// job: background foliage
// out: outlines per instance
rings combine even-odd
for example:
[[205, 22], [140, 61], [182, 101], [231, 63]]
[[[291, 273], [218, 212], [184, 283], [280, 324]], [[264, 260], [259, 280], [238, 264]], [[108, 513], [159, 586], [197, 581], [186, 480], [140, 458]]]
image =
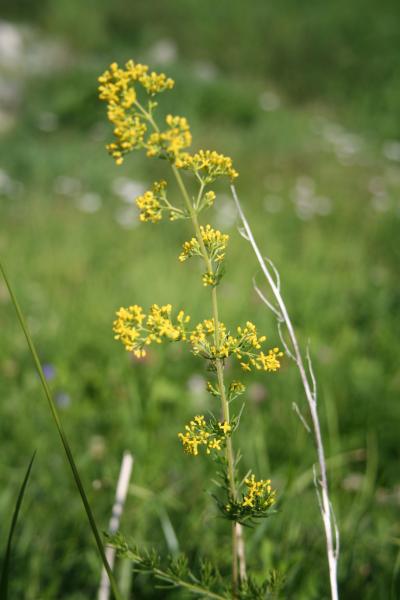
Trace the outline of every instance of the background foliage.
[[[163, 554], [184, 550], [194, 559], [217, 557], [223, 569], [229, 570], [228, 534], [211, 506], [208, 463], [182, 454], [176, 434], [195, 412], [208, 410], [202, 363], [174, 346], [157, 348], [145, 362], [132, 361], [112, 339], [111, 324], [115, 309], [127, 303], [171, 302], [184, 307], [198, 320], [210, 315], [207, 290], [199, 289], [195, 265], [180, 265], [175, 258], [188, 233], [182, 224], [138, 227], [133, 200], [164, 169], [162, 164], [146, 163], [134, 155], [117, 169], [103, 148], [110, 135], [96, 92], [96, 76], [113, 60], [140, 59], [163, 69], [178, 82], [163, 107], [190, 119], [197, 147], [212, 147], [232, 156], [241, 175], [237, 188], [261, 246], [280, 269], [288, 305], [304, 344], [309, 339], [319, 382], [320, 406], [334, 500], [342, 533], [340, 582], [343, 598], [397, 598], [400, 590], [399, 526], [395, 519], [400, 501], [398, 423], [400, 416], [398, 238], [400, 210], [400, 105], [398, 3], [390, 0], [334, 3], [254, 0], [244, 11], [242, 2], [144, 1], [29, 2], [18, 0], [0, 7], [0, 129], [4, 151], [0, 160], [0, 251], [24, 307], [100, 523], [106, 529], [122, 452], [127, 447], [135, 454], [134, 476], [121, 529], [142, 547], [156, 547]], [[39, 450], [24, 504], [13, 559], [12, 596], [29, 600], [63, 598], [75, 600], [93, 597], [99, 581], [99, 563], [29, 356], [4, 287], [0, 283], [0, 440], [0, 540], [3, 553], [13, 500], [33, 449]], [[240, 434], [245, 468], [253, 467], [259, 477], [271, 477], [280, 494], [279, 514], [247, 533], [250, 565], [260, 576], [273, 567], [286, 573], [286, 597], [306, 600], [325, 598], [328, 592], [322, 530], [312, 484], [313, 447], [292, 409], [293, 400], [302, 405], [301, 389], [294, 367], [287, 361], [279, 376], [249, 375], [248, 409]], [[231, 325], [250, 317], [274, 344], [277, 338], [274, 322], [252, 292], [252, 278], [258, 269], [249, 249], [237, 232], [232, 201], [223, 192], [217, 201], [214, 222], [230, 231], [231, 239], [227, 277], [221, 288], [223, 320]], [[157, 598], [150, 581], [139, 577], [134, 583], [134, 598]]]

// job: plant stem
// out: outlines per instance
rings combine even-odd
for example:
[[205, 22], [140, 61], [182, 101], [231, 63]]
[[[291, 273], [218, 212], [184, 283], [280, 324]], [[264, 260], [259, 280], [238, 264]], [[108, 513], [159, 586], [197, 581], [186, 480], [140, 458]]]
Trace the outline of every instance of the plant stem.
[[[148, 570], [147, 569], [142, 571], [138, 569], [137, 572], [150, 572], [155, 577], [162, 581], [171, 583], [178, 587], [178, 586], [186, 589], [193, 593], [201, 594], [201, 597], [206, 597], [215, 600], [226, 600], [226, 597], [205, 588], [195, 583], [190, 582], [173, 575], [167, 571], [164, 571], [158, 567], [155, 567]], [[142, 558], [129, 549], [126, 555], [127, 559], [135, 563], [142, 564]]]
[[51, 393], [49, 388], [35, 347], [18, 302], [4, 268], [0, 261], [0, 272], [1, 272], [7, 287], [20, 324], [24, 334], [44, 391], [53, 418], [55, 423], [77, 487], [97, 546], [98, 552], [108, 575], [115, 600], [122, 600], [121, 596], [112, 571], [108, 562], [98, 528], [76, 465], [72, 453], [68, 440], [64, 431]]
[[[184, 199], [194, 227], [195, 232], [201, 251], [208, 272], [212, 272], [212, 265], [203, 241], [198, 220], [196, 211], [194, 209], [188, 193], [178, 169], [173, 164], [172, 168], [179, 187]], [[224, 420], [228, 423], [230, 422], [229, 405], [226, 394], [223, 371], [224, 367], [222, 359], [218, 358], [215, 361], [219, 388], [221, 400], [221, 406]], [[235, 521], [232, 524], [232, 585], [234, 598], [236, 597], [238, 586], [238, 532]], [[228, 473], [230, 492], [233, 499], [236, 500], [237, 494], [235, 480], [234, 453], [231, 436], [226, 439], [226, 458], [228, 466]], [[216, 348], [218, 348], [220, 343], [219, 326], [219, 316], [217, 290], [214, 285], [212, 288], [212, 309], [215, 331], [214, 335]]]
[[[175, 584], [187, 589], [193, 593], [200, 594], [204, 597], [204, 596], [215, 600], [226, 600], [226, 597], [220, 595], [216, 593], [210, 591], [198, 585], [196, 585], [181, 579], [177, 579]], [[158, 576], [163, 579], [169, 575], [158, 569], [154, 569], [153, 573], [156, 576]]]
[[[195, 231], [195, 233], [208, 272], [212, 273], [212, 265], [205, 246], [201, 233], [196, 211], [194, 208], [187, 190], [180, 173], [176, 166], [172, 164], [171, 166], [179, 188], [181, 192]], [[239, 578], [238, 575], [238, 552], [240, 529], [234, 521], [232, 524], [232, 579], [233, 597], [235, 598], [237, 594]], [[224, 420], [229, 423], [229, 404], [226, 397], [223, 372], [224, 365], [222, 360], [217, 358], [216, 363], [217, 376], [221, 398], [221, 406]], [[226, 444], [226, 458], [228, 466], [228, 474], [230, 490], [233, 499], [237, 498], [235, 479], [234, 454], [231, 437], [228, 437]], [[219, 345], [219, 324], [217, 291], [215, 286], [212, 287], [212, 308], [215, 331], [214, 334], [215, 344], [218, 349]], [[157, 133], [159, 129], [150, 112], [144, 109], [140, 103], [136, 101], [137, 106], [144, 116], [152, 126]], [[245, 567], [243, 538], [241, 538], [241, 573], [245, 576]], [[201, 182], [197, 205], [200, 198], [204, 186]]]
[[329, 492], [325, 453], [317, 407], [317, 389], [311, 361], [308, 351], [307, 356], [310, 377], [308, 377], [297, 337], [285, 303], [280, 291], [280, 286], [275, 281], [257, 245], [247, 220], [242, 209], [234, 186], [232, 184], [231, 189], [234, 200], [244, 227], [246, 238], [252, 246], [258, 261], [272, 291], [279, 308], [277, 312], [272, 308], [279, 321], [286, 324], [293, 351], [285, 350], [297, 365], [310, 412], [320, 473], [320, 481], [314, 473], [315, 486], [321, 515], [325, 531], [326, 545], [329, 572], [331, 600], [339, 600], [337, 576], [337, 571], [339, 555], [339, 532], [330, 499]]

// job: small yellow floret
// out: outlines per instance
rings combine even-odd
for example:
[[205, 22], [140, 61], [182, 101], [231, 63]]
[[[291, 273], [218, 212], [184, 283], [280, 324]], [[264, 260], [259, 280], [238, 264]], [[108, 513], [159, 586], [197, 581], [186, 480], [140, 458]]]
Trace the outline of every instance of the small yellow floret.
[[232, 427], [228, 422], [224, 421], [223, 423], [219, 423], [219, 427], [223, 432], [226, 435], [232, 431]]

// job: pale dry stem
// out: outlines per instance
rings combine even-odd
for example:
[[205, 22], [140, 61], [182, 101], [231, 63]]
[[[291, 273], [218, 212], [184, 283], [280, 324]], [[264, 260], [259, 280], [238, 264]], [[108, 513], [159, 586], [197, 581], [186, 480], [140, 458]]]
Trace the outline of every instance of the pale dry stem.
[[[123, 456], [117, 486], [109, 527], [109, 534], [115, 534], [118, 530], [128, 490], [134, 459], [130, 452], [126, 451]], [[109, 600], [110, 590], [110, 582], [105, 568], [103, 566], [98, 594], [98, 600]], [[113, 571], [116, 549], [110, 546], [106, 548], [106, 556], [111, 569]]]
[[[255, 288], [260, 297], [272, 311], [277, 318], [281, 337], [287, 353], [297, 365], [311, 416], [312, 426], [316, 447], [320, 478], [314, 469], [314, 481], [321, 515], [325, 532], [327, 557], [329, 569], [331, 600], [338, 600], [337, 570], [339, 554], [339, 531], [329, 496], [328, 482], [325, 455], [317, 407], [317, 385], [308, 348], [306, 356], [309, 375], [307, 373], [293, 326], [280, 290], [280, 281], [278, 272], [269, 259], [264, 259], [261, 254], [240, 204], [235, 188], [232, 184], [231, 190], [243, 227], [243, 237], [250, 243], [275, 299], [277, 306], [272, 305], [262, 294], [259, 289]], [[292, 349], [288, 348], [281, 331], [282, 323], [286, 326]], [[303, 424], [309, 429], [296, 404], [295, 409], [299, 415]], [[274, 279], [267, 263], [271, 266], [276, 279]]]

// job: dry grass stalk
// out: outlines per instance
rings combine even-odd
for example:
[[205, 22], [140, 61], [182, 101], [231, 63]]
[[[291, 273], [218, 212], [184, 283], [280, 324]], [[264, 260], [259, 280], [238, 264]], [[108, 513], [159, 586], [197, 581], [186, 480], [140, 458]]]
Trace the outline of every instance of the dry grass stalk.
[[[126, 499], [134, 461], [134, 457], [127, 450], [123, 456], [117, 486], [116, 493], [109, 525], [109, 533], [114, 534], [118, 531], [121, 517]], [[110, 582], [106, 571], [103, 566], [98, 594], [98, 600], [109, 600], [110, 590]], [[111, 569], [113, 569], [115, 560], [115, 548], [111, 547], [106, 547], [106, 556]]]
[[[255, 289], [261, 299], [273, 313], [277, 319], [279, 334], [287, 355], [296, 363], [299, 373], [309, 409], [312, 425], [310, 429], [298, 406], [294, 403], [294, 409], [308, 433], [313, 433], [316, 447], [319, 470], [319, 477], [314, 465], [314, 482], [319, 506], [324, 526], [326, 542], [326, 548], [329, 571], [331, 596], [331, 600], [338, 600], [337, 570], [339, 554], [339, 532], [329, 495], [326, 461], [317, 407], [317, 384], [308, 347], [306, 353], [307, 370], [303, 360], [298, 341], [285, 303], [281, 294], [279, 273], [270, 259], [264, 259], [261, 254], [240, 204], [235, 188], [232, 184], [231, 190], [243, 227], [241, 234], [250, 243], [274, 297], [276, 305], [272, 304], [262, 293], [255, 284]], [[291, 347], [289, 348], [282, 331], [282, 326], [286, 326], [288, 336], [290, 340]]]

